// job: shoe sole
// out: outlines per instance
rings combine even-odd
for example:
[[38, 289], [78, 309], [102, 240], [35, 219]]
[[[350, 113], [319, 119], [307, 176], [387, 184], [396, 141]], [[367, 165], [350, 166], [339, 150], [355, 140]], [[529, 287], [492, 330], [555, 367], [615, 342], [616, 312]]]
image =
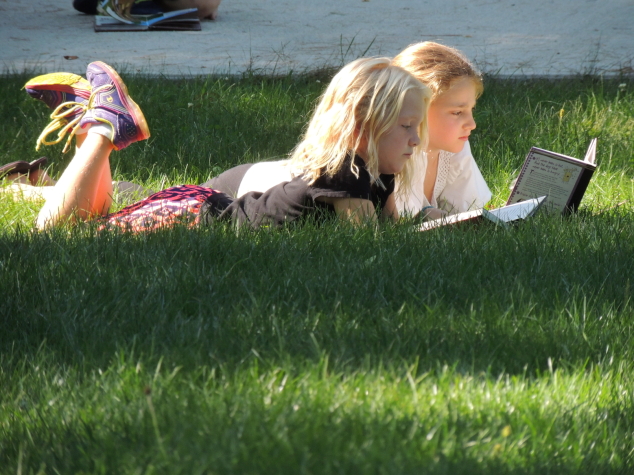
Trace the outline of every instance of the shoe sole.
[[128, 92], [127, 87], [116, 71], [107, 64], [100, 61], [96, 61], [91, 64], [97, 65], [104, 70], [113, 81], [124, 107], [127, 109], [139, 131], [136, 138], [136, 141], [141, 141], [150, 137], [150, 133], [148, 125], [144, 116], [139, 106], [133, 101]]
[[[47, 90], [72, 94], [87, 100], [89, 99], [92, 91], [89, 83], [83, 77], [70, 73], [51, 73], [39, 76], [30, 80], [25, 84], [24, 88], [34, 90]], [[78, 84], [84, 87], [74, 87]]]

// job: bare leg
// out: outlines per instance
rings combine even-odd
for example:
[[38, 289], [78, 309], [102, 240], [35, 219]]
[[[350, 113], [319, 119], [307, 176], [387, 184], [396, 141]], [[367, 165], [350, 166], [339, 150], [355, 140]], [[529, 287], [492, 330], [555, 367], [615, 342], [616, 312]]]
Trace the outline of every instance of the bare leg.
[[[98, 181], [98, 186], [96, 190], [94, 209], [98, 210], [97, 214], [102, 215], [107, 214], [112, 203], [113, 189], [113, 185], [109, 160], [104, 160], [101, 166], [101, 176]], [[84, 134], [76, 135], [76, 154], [84, 143], [88, 134]]]
[[25, 199], [31, 201], [37, 200], [42, 198], [45, 188], [33, 186], [31, 179], [33, 174], [17, 174], [10, 174], [0, 181], [0, 193], [12, 195], [13, 199]]
[[0, 194], [11, 194], [14, 200], [21, 200], [30, 201], [45, 200], [53, 196], [54, 186], [33, 186], [29, 184], [21, 183], [15, 183], [15, 182], [9, 185], [0, 187]]
[[[47, 174], [45, 170], [39, 169], [28, 175], [13, 174], [8, 176], [4, 179], [4, 183], [0, 184], [0, 195], [5, 195], [10, 194], [14, 200], [33, 201], [46, 201], [54, 196], [54, 186], [57, 182]], [[112, 192], [107, 188], [96, 194], [99, 196], [112, 195], [123, 200], [137, 200], [145, 198], [156, 191], [144, 187], [136, 183], [125, 181], [111, 181]], [[106, 174], [98, 181], [103, 184], [111, 178], [111, 172], [108, 163], [104, 162], [102, 174]], [[101, 207], [104, 214], [108, 212], [108, 205], [107, 202]], [[83, 143], [83, 134], [80, 142]]]
[[[66, 132], [75, 133], [75, 129], [68, 129], [74, 124], [79, 124], [84, 130], [86, 126], [91, 126], [85, 137], [77, 136], [77, 149], [75, 155], [57, 183], [53, 188], [52, 196], [48, 197], [37, 218], [35, 227], [43, 229], [68, 221], [77, 220], [83, 221], [95, 216], [103, 216], [108, 210], [112, 202], [112, 184], [109, 159], [110, 153], [115, 149], [120, 150], [135, 142], [147, 139], [150, 135], [148, 126], [141, 110], [128, 94], [127, 88], [115, 70], [104, 62], [96, 61], [87, 66], [86, 76], [92, 90], [87, 101], [79, 97], [82, 87], [72, 89], [82, 81], [71, 78], [75, 82], [71, 88], [75, 98], [72, 108], [61, 112], [39, 137], [38, 144], [50, 144], [46, 140], [46, 136], [60, 125], [60, 121], [66, 121], [73, 117], [72, 122], [65, 123], [59, 141]], [[69, 92], [49, 78], [40, 82], [54, 85], [53, 92]], [[36, 84], [41, 78], [37, 78], [30, 82], [35, 96], [41, 86]], [[55, 110], [66, 107], [66, 103], [61, 103]]]
[[[110, 206], [112, 199], [112, 186], [109, 169], [109, 156], [113, 148], [112, 142], [107, 138], [99, 134], [89, 132], [70, 163], [53, 189], [52, 196], [48, 197], [37, 218], [36, 225], [37, 229], [44, 229], [71, 219], [86, 220], [93, 216], [102, 215]], [[104, 174], [104, 166], [108, 167], [108, 172]], [[107, 183], [102, 183], [103, 179], [107, 179]]]
[[75, 135], [76, 147], [76, 151], [81, 147], [86, 138], [87, 133], [79, 133]]
[[14, 184], [23, 184], [27, 185], [30, 184], [28, 175], [21, 174], [15, 173], [13, 173], [8, 175], [0, 181], [1, 182], [9, 183]]
[[99, 179], [94, 202], [94, 207], [97, 211], [97, 214], [102, 216], [107, 214], [112, 204], [113, 194], [113, 184], [109, 160], [107, 159], [102, 162], [101, 175]]
[[[11, 194], [14, 200], [34, 201], [47, 200], [53, 196], [54, 190], [55, 180], [49, 176], [45, 169], [39, 168], [26, 174], [14, 174], [10, 175], [5, 179], [9, 184], [0, 189], [0, 193], [6, 193]], [[81, 138], [77, 137], [77, 143], [82, 143], [86, 135], [82, 135]]]

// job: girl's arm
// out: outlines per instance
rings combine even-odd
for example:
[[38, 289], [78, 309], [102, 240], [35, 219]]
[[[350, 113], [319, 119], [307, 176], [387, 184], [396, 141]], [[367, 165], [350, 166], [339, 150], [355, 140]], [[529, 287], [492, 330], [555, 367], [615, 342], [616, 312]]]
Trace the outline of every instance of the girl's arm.
[[[372, 202], [368, 200], [357, 198], [333, 198], [321, 197], [317, 200], [330, 204], [334, 207], [335, 211], [340, 218], [351, 220], [357, 223], [366, 222], [368, 219], [372, 221], [376, 221], [376, 214], [374, 206]], [[381, 219], [398, 221], [399, 216], [393, 193], [388, 198], [386, 203], [381, 212]]]
[[318, 197], [317, 200], [329, 204], [333, 206], [337, 215], [341, 218], [357, 223], [361, 223], [376, 220], [376, 215], [373, 203], [369, 200], [357, 198], [342, 198]]
[[398, 210], [396, 206], [396, 201], [393, 193], [389, 195], [389, 196], [382, 210], [381, 217], [382, 219], [387, 220], [397, 221], [399, 218], [399, 214]]

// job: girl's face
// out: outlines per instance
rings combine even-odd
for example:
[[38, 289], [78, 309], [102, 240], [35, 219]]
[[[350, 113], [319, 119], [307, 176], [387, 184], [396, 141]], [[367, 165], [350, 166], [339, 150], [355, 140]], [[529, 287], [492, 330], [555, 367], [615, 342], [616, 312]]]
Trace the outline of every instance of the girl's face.
[[428, 120], [429, 124], [429, 149], [433, 153], [443, 150], [454, 153], [461, 152], [472, 130], [477, 127], [472, 114], [476, 104], [476, 88], [473, 80], [467, 77], [456, 79], [449, 89], [438, 97], [430, 104]]
[[422, 92], [413, 88], [406, 93], [400, 113], [395, 124], [390, 127], [386, 133], [382, 135], [378, 142], [379, 170], [380, 174], [392, 174], [399, 173], [403, 168], [406, 163], [411, 157], [416, 146], [420, 145], [419, 129], [420, 125], [424, 118], [424, 98]]

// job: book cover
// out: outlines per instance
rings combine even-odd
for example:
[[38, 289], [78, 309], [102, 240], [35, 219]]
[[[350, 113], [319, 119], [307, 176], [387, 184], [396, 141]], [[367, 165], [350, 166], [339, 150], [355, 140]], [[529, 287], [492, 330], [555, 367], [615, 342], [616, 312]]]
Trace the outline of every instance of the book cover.
[[534, 147], [530, 151], [525, 161], [509, 197], [507, 205], [517, 203], [538, 196], [547, 195], [545, 206], [549, 212], [566, 214], [576, 210], [584, 194], [596, 167], [596, 139], [593, 139], [583, 160]]

